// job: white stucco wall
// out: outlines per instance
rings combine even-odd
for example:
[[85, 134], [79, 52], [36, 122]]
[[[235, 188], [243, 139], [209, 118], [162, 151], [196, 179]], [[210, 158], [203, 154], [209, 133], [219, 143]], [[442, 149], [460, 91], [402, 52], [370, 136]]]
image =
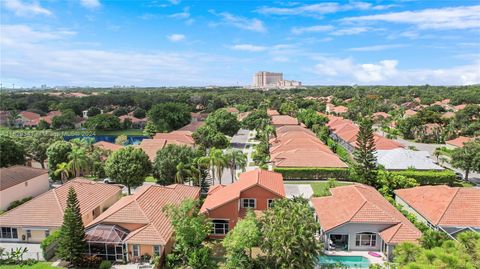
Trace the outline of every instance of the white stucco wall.
[[[371, 224], [353, 223], [349, 223], [327, 232], [327, 238], [329, 238], [330, 234], [349, 234], [349, 250], [358, 250], [367, 251], [371, 250], [380, 251], [381, 249], [382, 240], [378, 233], [393, 225], [390, 224]], [[376, 240], [376, 247], [355, 246], [356, 236], [357, 233], [361, 233], [364, 232], [377, 233]]]
[[49, 190], [49, 185], [48, 174], [44, 174], [37, 177], [31, 179], [27, 181], [16, 185], [4, 190], [0, 192], [0, 210], [6, 210], [10, 203], [17, 200], [20, 200], [27, 197], [34, 197], [39, 195]]

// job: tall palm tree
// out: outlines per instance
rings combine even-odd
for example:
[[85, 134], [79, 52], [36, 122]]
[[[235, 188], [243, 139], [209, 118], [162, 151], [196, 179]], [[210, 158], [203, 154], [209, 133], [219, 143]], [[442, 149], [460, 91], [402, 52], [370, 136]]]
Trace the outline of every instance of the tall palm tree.
[[230, 168], [232, 181], [236, 180], [236, 171], [237, 167], [239, 167], [243, 170], [245, 169], [247, 161], [246, 155], [242, 152], [243, 151], [230, 149], [226, 152], [225, 157], [227, 161], [227, 166]]
[[223, 172], [223, 167], [224, 169], [227, 165], [227, 161], [221, 149], [217, 149], [213, 147], [214, 148], [211, 148], [207, 156], [201, 157], [199, 160], [200, 163], [205, 165], [208, 166], [211, 170], [212, 177], [213, 183], [215, 182], [215, 178], [218, 177], [220, 185], [221, 183], [221, 179]]
[[88, 170], [88, 159], [85, 153], [85, 149], [80, 147], [75, 147], [71, 149], [73, 150], [68, 154], [69, 163], [68, 161], [68, 166], [75, 177], [80, 176], [84, 171]]
[[62, 182], [63, 183], [65, 183], [68, 179], [70, 175], [70, 170], [67, 163], [63, 162], [56, 165], [58, 166], [54, 172], [55, 177], [60, 175]]

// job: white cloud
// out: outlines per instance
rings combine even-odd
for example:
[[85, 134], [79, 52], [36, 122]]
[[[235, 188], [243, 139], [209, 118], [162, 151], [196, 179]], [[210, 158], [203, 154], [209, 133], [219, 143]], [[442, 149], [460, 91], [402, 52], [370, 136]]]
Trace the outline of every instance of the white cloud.
[[343, 21], [350, 21], [355, 22], [364, 21], [368, 22], [369, 21], [376, 22], [374, 21], [410, 24], [415, 25], [420, 29], [436, 29], [440, 30], [445, 29], [476, 29], [480, 28], [480, 5], [470, 6], [450, 7], [434, 9], [427, 9], [416, 11], [407, 11], [373, 15], [363, 16], [344, 18]]
[[334, 2], [328, 2], [296, 6], [286, 7], [272, 7], [266, 6], [259, 8], [256, 10], [258, 13], [270, 15], [300, 15], [318, 17], [322, 17], [322, 15], [327, 14], [334, 13], [342, 11], [357, 10], [382, 10], [390, 8], [396, 5], [372, 5], [371, 3], [363, 2], [353, 2], [353, 1], [347, 4], [342, 4]]
[[224, 23], [230, 24], [238, 28], [257, 32], [266, 32], [266, 28], [264, 24], [261, 20], [254, 18], [250, 19], [245, 17], [237, 16], [227, 12], [216, 13], [214, 10], [210, 10], [210, 14], [211, 13], [220, 17], [221, 17]]
[[3, 83], [13, 82], [17, 85], [27, 86], [44, 84], [55, 85], [103, 86], [120, 85], [160, 86], [203, 85], [232, 85], [238, 78], [238, 66], [246, 63], [245, 58], [232, 58], [203, 53], [187, 52], [151, 51], [147, 53], [123, 50], [90, 49], [84, 44], [75, 47], [72, 42], [68, 45], [69, 37], [75, 33], [63, 30], [38, 30], [29, 26], [15, 25], [6, 27], [2, 26], [2, 36], [0, 47], [2, 54], [0, 61], [2, 68], [2, 79]]
[[182, 41], [186, 39], [186, 36], [182, 34], [172, 34], [167, 36], [168, 39], [173, 42], [177, 42]]
[[239, 44], [231, 46], [231, 49], [235, 50], [253, 52], [258, 52], [267, 50], [267, 47], [263, 46], [259, 46], [250, 44]]
[[80, 0], [80, 4], [85, 7], [88, 8], [92, 9], [97, 8], [101, 6], [101, 4], [99, 0]]
[[399, 63], [398, 60], [382, 60], [376, 63], [355, 63], [352, 58], [330, 58], [324, 57], [319, 59], [319, 63], [313, 69], [314, 73], [321, 75], [325, 83], [342, 84], [361, 84], [366, 85], [370, 84], [411, 85], [427, 84], [438, 85], [461, 85], [476, 84], [480, 83], [480, 74], [478, 71], [480, 68], [480, 62], [476, 61], [467, 65], [441, 69], [401, 69], [397, 68]]
[[347, 49], [350, 51], [364, 52], [373, 51], [380, 51], [398, 48], [404, 47], [407, 45], [403, 44], [387, 44], [385, 45], [376, 45], [370, 46], [358, 47]]
[[49, 16], [53, 13], [49, 10], [40, 6], [40, 5], [37, 1], [33, 1], [29, 3], [24, 2], [21, 0], [6, 0], [2, 1], [3, 5], [6, 9], [11, 11], [15, 13], [15, 15], [20, 16], [46, 15]]
[[350, 28], [345, 28], [334, 31], [329, 34], [337, 36], [350, 35], [354, 35], [366, 32], [370, 29], [366, 27], [352, 27]]
[[334, 27], [330, 25], [314, 25], [316, 26], [302, 27], [293, 27], [290, 31], [294, 34], [300, 35], [298, 34], [317, 32], [322, 32], [329, 31], [334, 29]]
[[186, 19], [190, 18], [190, 14], [191, 15], [189, 11], [189, 7], [185, 7], [182, 12], [176, 13], [169, 15], [170, 18], [181, 19]]

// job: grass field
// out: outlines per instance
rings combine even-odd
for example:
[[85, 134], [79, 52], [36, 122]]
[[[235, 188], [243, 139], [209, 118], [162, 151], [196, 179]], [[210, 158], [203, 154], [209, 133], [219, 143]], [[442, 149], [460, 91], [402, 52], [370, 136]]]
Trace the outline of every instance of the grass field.
[[[286, 184], [307, 184], [311, 185], [312, 188], [314, 193], [314, 196], [320, 197], [321, 196], [326, 196], [329, 186], [327, 181], [321, 181], [319, 182], [286, 182]], [[340, 186], [349, 185], [352, 183], [340, 182], [336, 181], [336, 186]]]
[[60, 267], [55, 267], [50, 264], [52, 263], [46, 262], [40, 262], [31, 266], [27, 266], [11, 265], [0, 265], [0, 269], [16, 269], [20, 268], [25, 269], [57, 269]]
[[[100, 135], [117, 136], [121, 135], [134, 136], [143, 136], [143, 130], [139, 129], [116, 130], [112, 131], [97, 131], [79, 130], [73, 129], [71, 130], [55, 130], [53, 131], [59, 133], [62, 135]], [[4, 127], [0, 127], [0, 134], [7, 134], [11, 133], [26, 134], [39, 131], [41, 130], [29, 129], [14, 129], [14, 130]]]

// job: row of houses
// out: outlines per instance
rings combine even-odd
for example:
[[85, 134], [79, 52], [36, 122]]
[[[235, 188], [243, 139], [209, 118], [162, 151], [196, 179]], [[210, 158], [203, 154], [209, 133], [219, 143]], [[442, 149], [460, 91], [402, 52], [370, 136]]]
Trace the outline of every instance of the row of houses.
[[10, 122], [11, 112], [9, 111], [0, 111], [0, 125], [4, 125], [11, 124], [18, 128], [27, 127], [36, 127], [42, 120], [50, 124], [52, 123], [53, 117], [63, 114], [59, 111], [51, 111], [44, 116], [34, 112], [28, 111], [23, 111], [19, 112], [17, 117], [12, 121], [14, 122]]
[[[178, 205], [186, 199], [199, 200], [201, 190], [197, 187], [177, 184], [167, 186], [153, 185], [142, 186], [132, 195], [121, 197], [121, 186], [96, 182], [81, 178], [76, 178], [59, 187], [43, 192], [31, 200], [1, 215], [0, 220], [1, 232], [0, 243], [38, 244], [62, 225], [68, 190], [72, 187], [77, 193], [88, 244], [88, 254], [95, 255], [107, 260], [136, 262], [144, 255], [156, 255], [163, 256], [169, 254], [174, 244], [174, 231], [168, 218], [162, 210], [166, 205]], [[369, 251], [383, 252], [386, 257], [391, 257], [395, 245], [404, 242], [417, 242], [422, 233], [410, 222], [374, 188], [361, 184], [351, 184], [330, 189], [330, 196], [311, 198], [310, 203], [316, 213], [310, 217], [317, 219], [321, 227], [319, 234], [326, 250]], [[212, 222], [211, 238], [223, 238], [250, 209], [258, 216], [276, 204], [274, 200], [286, 198], [285, 184], [280, 173], [263, 170], [254, 170], [240, 174], [239, 180], [229, 185], [212, 185], [200, 209]], [[467, 230], [480, 231], [480, 188], [453, 188], [446, 186], [422, 186], [415, 188], [396, 190], [396, 201], [433, 229], [444, 231], [454, 238], [459, 232]], [[15, 191], [20, 193], [36, 175], [31, 172], [31, 168], [18, 166], [13, 169], [19, 175], [5, 177], [2, 169], [2, 195], [9, 189], [19, 185]]]
[[[439, 171], [444, 170], [444, 168], [436, 164], [431, 158], [429, 153], [425, 151], [416, 151], [407, 149], [399, 142], [386, 138], [379, 134], [374, 133], [374, 139], [377, 158], [377, 163], [382, 166], [387, 170], [405, 170], [409, 169], [422, 170], [430, 170]], [[328, 115], [329, 121], [327, 125], [330, 131], [332, 138], [349, 152], [353, 153], [357, 145], [357, 136], [359, 132], [359, 127], [352, 121], [338, 116]]]

